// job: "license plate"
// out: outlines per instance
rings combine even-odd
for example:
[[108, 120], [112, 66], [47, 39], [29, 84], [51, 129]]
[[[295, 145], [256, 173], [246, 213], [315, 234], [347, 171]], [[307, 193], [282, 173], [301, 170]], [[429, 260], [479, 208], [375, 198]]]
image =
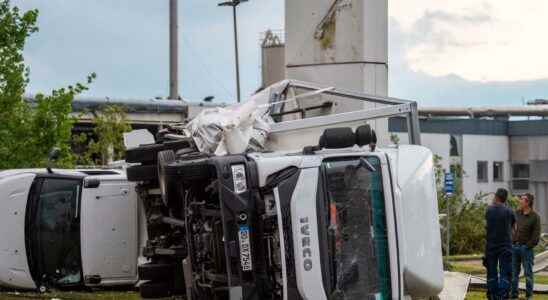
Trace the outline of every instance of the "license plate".
[[252, 262], [250, 245], [249, 228], [246, 226], [240, 226], [239, 231], [240, 258], [241, 262], [241, 266], [243, 271], [251, 271], [252, 269]]

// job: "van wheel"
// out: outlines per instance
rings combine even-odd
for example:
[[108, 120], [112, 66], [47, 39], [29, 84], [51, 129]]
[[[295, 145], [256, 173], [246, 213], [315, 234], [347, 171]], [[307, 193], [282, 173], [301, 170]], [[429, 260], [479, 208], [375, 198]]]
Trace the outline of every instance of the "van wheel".
[[175, 267], [173, 264], [153, 263], [147, 263], [138, 266], [138, 274], [140, 280], [159, 280], [157, 281], [165, 280], [169, 280], [173, 278], [174, 274]]
[[170, 203], [170, 198], [176, 197], [177, 191], [176, 183], [174, 185], [165, 172], [165, 167], [176, 160], [176, 156], [174, 150], [165, 150], [167, 151], [162, 151], [158, 153], [158, 162], [157, 169], [159, 184], [164, 204], [167, 205]]
[[156, 165], [134, 165], [136, 166], [131, 166], [126, 169], [127, 179], [131, 182], [136, 182], [156, 180], [158, 179], [158, 172]]
[[171, 290], [170, 285], [164, 282], [154, 282], [150, 281], [142, 284], [139, 288], [141, 297], [146, 299], [151, 298], [160, 298], [169, 297], [171, 294]]

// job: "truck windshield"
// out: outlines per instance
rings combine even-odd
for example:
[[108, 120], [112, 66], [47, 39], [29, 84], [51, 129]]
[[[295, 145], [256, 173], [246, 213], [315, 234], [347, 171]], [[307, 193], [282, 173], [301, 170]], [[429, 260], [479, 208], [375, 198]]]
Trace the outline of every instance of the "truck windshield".
[[34, 279], [39, 284], [49, 284], [61, 286], [66, 285], [75, 285], [81, 283], [81, 267], [80, 232], [78, 206], [82, 180], [58, 178], [44, 178], [36, 187], [36, 192], [31, 196], [30, 203], [29, 229], [29, 263]]
[[[359, 157], [329, 159], [323, 162], [327, 194], [328, 220], [329, 228], [328, 232], [329, 242], [328, 249], [331, 266], [331, 299], [391, 299], [389, 259], [384, 200], [381, 177], [381, 167], [379, 159], [375, 157], [360, 158]], [[369, 169], [363, 159], [370, 163]]]

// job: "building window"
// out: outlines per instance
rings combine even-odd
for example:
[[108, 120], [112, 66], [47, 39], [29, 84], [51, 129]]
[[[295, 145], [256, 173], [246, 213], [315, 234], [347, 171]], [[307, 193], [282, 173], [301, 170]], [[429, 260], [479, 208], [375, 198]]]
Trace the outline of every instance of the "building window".
[[488, 182], [488, 162], [486, 161], [478, 161], [477, 164], [477, 181], [480, 182]]
[[517, 163], [519, 164], [513, 164], [512, 167], [512, 189], [515, 190], [529, 190], [530, 168], [529, 164], [521, 164]]
[[504, 181], [504, 163], [502, 162], [493, 162], [493, 181], [497, 182], [501, 182]]

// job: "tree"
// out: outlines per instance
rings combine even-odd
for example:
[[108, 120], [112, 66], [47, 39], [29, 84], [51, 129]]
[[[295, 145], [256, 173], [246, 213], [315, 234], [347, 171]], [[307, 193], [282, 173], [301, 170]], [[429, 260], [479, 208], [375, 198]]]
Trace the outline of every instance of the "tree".
[[132, 130], [128, 122], [126, 112], [123, 107], [115, 105], [108, 105], [103, 107], [98, 112], [93, 112], [94, 118], [93, 122], [95, 126], [93, 130], [96, 139], [94, 139], [84, 133], [74, 137], [73, 140], [77, 144], [88, 148], [78, 158], [78, 163], [86, 165], [105, 165], [112, 161], [124, 158], [125, 148], [123, 141], [123, 133]]
[[29, 80], [30, 69], [24, 63], [23, 52], [27, 38], [38, 30], [37, 24], [38, 10], [31, 10], [23, 13], [16, 7], [10, 5], [9, 0], [0, 0], [0, 147], [0, 169], [32, 167], [40, 167], [46, 164], [49, 151], [54, 147], [58, 147], [61, 151], [60, 160], [56, 163], [60, 166], [69, 167], [73, 164], [74, 158], [70, 150], [71, 131], [75, 118], [70, 115], [74, 96], [88, 89], [88, 86], [97, 76], [93, 73], [87, 77], [87, 85], [77, 83], [73, 86], [53, 90], [49, 95], [38, 93], [31, 102], [23, 97]]

